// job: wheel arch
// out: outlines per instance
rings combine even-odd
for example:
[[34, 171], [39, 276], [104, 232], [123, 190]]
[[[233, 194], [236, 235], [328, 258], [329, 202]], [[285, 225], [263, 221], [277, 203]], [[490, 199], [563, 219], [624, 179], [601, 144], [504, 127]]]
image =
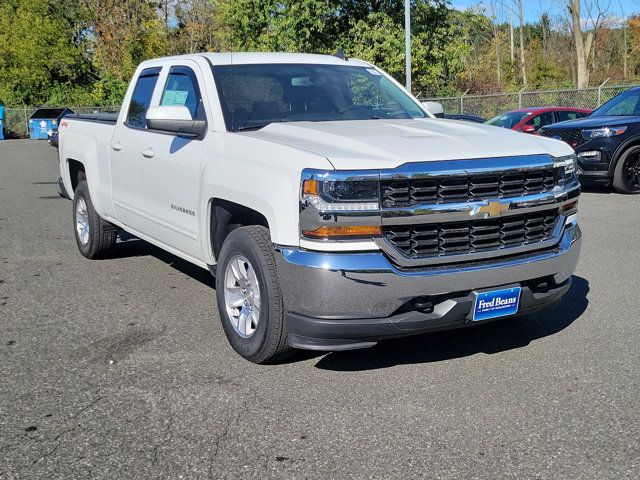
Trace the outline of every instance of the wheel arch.
[[640, 133], [626, 140], [618, 146], [613, 155], [613, 157], [609, 167], [609, 175], [612, 179], [618, 163], [620, 159], [629, 148], [635, 146], [640, 146]]
[[66, 167], [69, 177], [71, 188], [71, 195], [75, 191], [78, 184], [84, 178], [86, 181], [86, 168], [83, 162], [76, 160], [72, 158], [66, 158]]
[[208, 204], [207, 227], [208, 239], [207, 244], [209, 256], [216, 263], [224, 241], [231, 231], [242, 226], [259, 225], [263, 226], [270, 230], [269, 222], [265, 214], [247, 206], [235, 202], [220, 198], [210, 198]]

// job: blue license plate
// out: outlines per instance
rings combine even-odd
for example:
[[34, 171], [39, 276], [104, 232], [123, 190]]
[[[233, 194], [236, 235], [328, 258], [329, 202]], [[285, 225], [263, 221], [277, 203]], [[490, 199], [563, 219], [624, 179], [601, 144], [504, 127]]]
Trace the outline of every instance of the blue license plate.
[[474, 308], [473, 321], [481, 321], [515, 314], [518, 311], [521, 287], [514, 287], [497, 290], [477, 293]]

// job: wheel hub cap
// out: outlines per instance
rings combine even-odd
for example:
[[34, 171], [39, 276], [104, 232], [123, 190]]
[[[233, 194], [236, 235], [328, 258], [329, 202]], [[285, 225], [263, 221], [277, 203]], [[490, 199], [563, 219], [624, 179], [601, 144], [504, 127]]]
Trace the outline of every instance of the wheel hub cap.
[[245, 338], [251, 337], [256, 331], [259, 322], [261, 301], [258, 281], [253, 266], [244, 256], [238, 255], [233, 257], [227, 265], [224, 277], [224, 296], [226, 312], [236, 333]]
[[76, 204], [75, 215], [76, 230], [78, 238], [83, 245], [87, 245], [89, 241], [89, 225], [86, 201], [83, 197], [79, 197]]

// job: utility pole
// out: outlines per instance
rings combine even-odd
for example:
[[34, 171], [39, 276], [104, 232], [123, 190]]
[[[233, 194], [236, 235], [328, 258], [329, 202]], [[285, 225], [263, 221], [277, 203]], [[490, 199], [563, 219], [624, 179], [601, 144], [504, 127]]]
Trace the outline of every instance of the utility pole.
[[411, 92], [411, 35], [410, 10], [410, 0], [405, 0], [405, 54], [406, 66], [405, 64], [406, 72], [406, 89]]

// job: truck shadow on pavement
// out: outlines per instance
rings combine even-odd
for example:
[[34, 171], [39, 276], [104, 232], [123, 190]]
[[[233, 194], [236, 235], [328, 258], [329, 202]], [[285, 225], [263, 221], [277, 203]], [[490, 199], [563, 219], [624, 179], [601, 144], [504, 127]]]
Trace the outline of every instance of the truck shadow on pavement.
[[322, 357], [316, 364], [316, 368], [335, 371], [362, 371], [380, 369], [398, 365], [437, 362], [468, 356], [480, 353], [491, 354], [524, 347], [536, 340], [558, 333], [566, 328], [579, 318], [587, 308], [588, 302], [589, 282], [582, 277], [574, 276], [572, 285], [561, 304], [544, 311], [511, 319], [504, 319], [467, 328], [432, 333], [381, 342], [375, 346], [367, 349], [330, 353]]
[[[398, 365], [437, 362], [469, 356], [479, 353], [492, 354], [527, 346], [533, 341], [558, 333], [566, 328], [579, 318], [587, 308], [588, 302], [589, 282], [582, 277], [574, 276], [572, 286], [560, 304], [545, 311], [511, 319], [504, 319], [467, 328], [425, 334], [397, 339], [382, 341], [373, 347], [360, 350], [327, 353], [314, 351], [300, 351], [287, 362], [307, 361], [318, 357], [316, 368], [335, 371], [361, 371], [381, 369]], [[123, 242], [118, 243], [113, 258], [126, 258], [138, 256], [153, 256], [174, 269], [210, 287], [215, 289], [215, 278], [207, 271], [146, 242], [126, 235]]]
[[152, 256], [178, 271], [196, 280], [205, 285], [215, 288], [215, 279], [210, 272], [159, 248], [143, 240], [141, 240], [128, 234], [125, 234], [122, 242], [117, 243], [114, 254], [110, 257], [111, 259], [126, 258], [141, 256]]

